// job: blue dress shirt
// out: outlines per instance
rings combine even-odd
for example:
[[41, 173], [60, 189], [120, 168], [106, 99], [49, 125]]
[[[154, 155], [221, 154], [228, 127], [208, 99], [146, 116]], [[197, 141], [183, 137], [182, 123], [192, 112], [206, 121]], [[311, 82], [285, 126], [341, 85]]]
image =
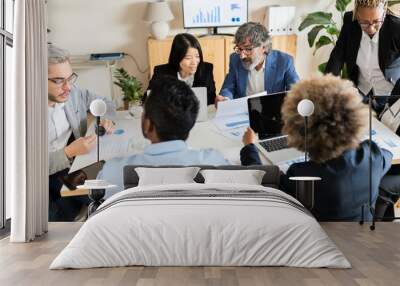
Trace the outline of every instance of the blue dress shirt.
[[101, 170], [96, 178], [105, 180], [111, 184], [117, 185], [117, 188], [108, 189], [106, 193], [106, 198], [114, 194], [123, 190], [123, 168], [127, 165], [150, 165], [152, 166], [163, 165], [227, 165], [231, 164], [217, 151], [212, 149], [203, 149], [201, 150], [189, 149], [184, 141], [178, 140], [174, 140], [152, 144], [147, 146], [142, 154], [137, 154], [127, 157], [120, 157], [107, 161], [102, 170]]

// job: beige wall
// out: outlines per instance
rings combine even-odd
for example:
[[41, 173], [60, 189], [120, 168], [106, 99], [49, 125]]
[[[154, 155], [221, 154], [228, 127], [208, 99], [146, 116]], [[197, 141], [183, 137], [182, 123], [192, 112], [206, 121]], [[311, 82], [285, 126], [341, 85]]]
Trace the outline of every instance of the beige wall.
[[[74, 55], [81, 55], [98, 52], [111, 52], [122, 51], [133, 55], [142, 69], [148, 67], [147, 58], [146, 41], [149, 36], [150, 25], [142, 21], [147, 1], [130, 0], [48, 0], [48, 25], [51, 30], [49, 41], [67, 49]], [[301, 0], [297, 1], [289, 0], [249, 0], [249, 21], [263, 21], [265, 7], [269, 5], [293, 5], [297, 7], [296, 26], [301, 22], [301, 17], [310, 12], [318, 10], [330, 11], [334, 9], [335, 0]], [[298, 34], [298, 44], [296, 62], [297, 71], [302, 78], [308, 77], [316, 73], [317, 65], [328, 58], [330, 48], [318, 51], [316, 57], [312, 55], [313, 50], [308, 47], [306, 33], [302, 32]], [[170, 0], [169, 3], [175, 18], [170, 24], [171, 28], [171, 35], [184, 31], [182, 21], [181, 0]], [[131, 59], [127, 58], [122, 61], [122, 65], [132, 73], [147, 86], [148, 80], [148, 74], [139, 72]], [[206, 29], [187, 30], [194, 34], [206, 34]], [[93, 83], [99, 78], [94, 75], [85, 75], [86, 80], [93, 78]], [[97, 88], [106, 93], [110, 92], [108, 88], [102, 85]], [[234, 28], [220, 29], [220, 32], [235, 32]]]

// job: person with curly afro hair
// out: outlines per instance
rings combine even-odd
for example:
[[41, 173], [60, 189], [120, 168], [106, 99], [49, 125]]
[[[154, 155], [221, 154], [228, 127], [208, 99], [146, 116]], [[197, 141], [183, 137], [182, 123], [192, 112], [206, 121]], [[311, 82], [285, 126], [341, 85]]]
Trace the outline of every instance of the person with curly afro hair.
[[[305, 152], [304, 135], [305, 126], [304, 119], [297, 111], [297, 104], [304, 99], [310, 99], [315, 105], [314, 113], [309, 117], [307, 150], [310, 158], [309, 162], [293, 163], [281, 179], [281, 189], [291, 195], [295, 195], [295, 184], [288, 178], [296, 176], [312, 176], [321, 177], [321, 181], [316, 182], [314, 207], [312, 211], [317, 219], [323, 221], [337, 220], [342, 221], [356, 221], [361, 219], [361, 206], [369, 202], [369, 140], [362, 141], [368, 127], [368, 107], [362, 103], [357, 91], [351, 82], [331, 75], [301, 81], [294, 85], [285, 99], [282, 109], [282, 115], [284, 123], [283, 133], [288, 135], [288, 145]], [[388, 151], [380, 148], [376, 143], [372, 142], [371, 146], [372, 156], [372, 200], [375, 205], [379, 191], [379, 185], [382, 178], [391, 166], [392, 154]], [[241, 152], [242, 165], [261, 164], [255, 145], [255, 136], [254, 131], [248, 129], [242, 138], [245, 145]], [[372, 216], [367, 208], [365, 208], [364, 219], [371, 220]]]

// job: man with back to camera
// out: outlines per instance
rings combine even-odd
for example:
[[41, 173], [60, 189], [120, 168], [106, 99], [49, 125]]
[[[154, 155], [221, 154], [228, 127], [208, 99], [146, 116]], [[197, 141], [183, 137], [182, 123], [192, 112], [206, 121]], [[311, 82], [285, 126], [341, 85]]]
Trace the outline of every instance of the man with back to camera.
[[266, 28], [261, 24], [252, 22], [248, 22], [239, 27], [234, 37], [235, 51], [230, 57], [229, 72], [225, 79], [219, 95], [216, 96], [216, 103], [228, 99], [234, 99], [243, 97], [265, 91], [269, 94], [289, 90], [291, 85], [300, 79], [296, 73], [292, 57], [285, 53], [276, 50], [272, 50], [272, 41]]
[[97, 178], [106, 180], [109, 183], [117, 185], [119, 188], [112, 188], [107, 190], [106, 197], [123, 190], [123, 168], [127, 165], [223, 165], [230, 164], [220, 153], [212, 149], [204, 149], [200, 150], [190, 149], [185, 142], [189, 135], [190, 131], [195, 124], [199, 109], [199, 102], [191, 89], [186, 83], [175, 78], [164, 76], [153, 81], [152, 88], [145, 101], [141, 122], [143, 136], [152, 142], [145, 148], [143, 154], [137, 154], [127, 157], [115, 158], [106, 162]]
[[[48, 45], [48, 122], [49, 166], [49, 221], [72, 221], [78, 213], [83, 203], [81, 199], [73, 198], [61, 198], [60, 193], [62, 184], [57, 177], [68, 173], [71, 162], [75, 156], [85, 154], [91, 151], [96, 145], [96, 135], [85, 136], [87, 128], [87, 114], [91, 102], [95, 99], [100, 98], [87, 90], [74, 85], [78, 75], [72, 71], [68, 52], [52, 45]], [[113, 103], [107, 99], [101, 98], [107, 103], [107, 112], [106, 116], [111, 117], [115, 115], [115, 107]], [[113, 125], [112, 121], [108, 119], [103, 119], [101, 123], [108, 133], [112, 132]]]

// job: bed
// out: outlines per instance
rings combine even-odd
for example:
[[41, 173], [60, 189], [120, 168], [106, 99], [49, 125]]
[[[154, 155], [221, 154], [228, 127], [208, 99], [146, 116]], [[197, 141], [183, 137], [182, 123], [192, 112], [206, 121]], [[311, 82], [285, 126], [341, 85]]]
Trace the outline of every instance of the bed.
[[[139, 177], [136, 171], [138, 166], [126, 166], [124, 180], [127, 189], [107, 199], [86, 222], [72, 240], [50, 265], [50, 269], [112, 267], [138, 265], [151, 266], [276, 266], [350, 268], [350, 264], [342, 253], [330, 239], [310, 213], [297, 200], [277, 189], [279, 182], [279, 169], [269, 166], [256, 166], [251, 168], [265, 171], [260, 185], [250, 184], [204, 182], [203, 174], [198, 173], [193, 183], [176, 183], [145, 185], [138, 185]], [[209, 169], [250, 169], [245, 167], [223, 167], [201, 166], [202, 171]]]

